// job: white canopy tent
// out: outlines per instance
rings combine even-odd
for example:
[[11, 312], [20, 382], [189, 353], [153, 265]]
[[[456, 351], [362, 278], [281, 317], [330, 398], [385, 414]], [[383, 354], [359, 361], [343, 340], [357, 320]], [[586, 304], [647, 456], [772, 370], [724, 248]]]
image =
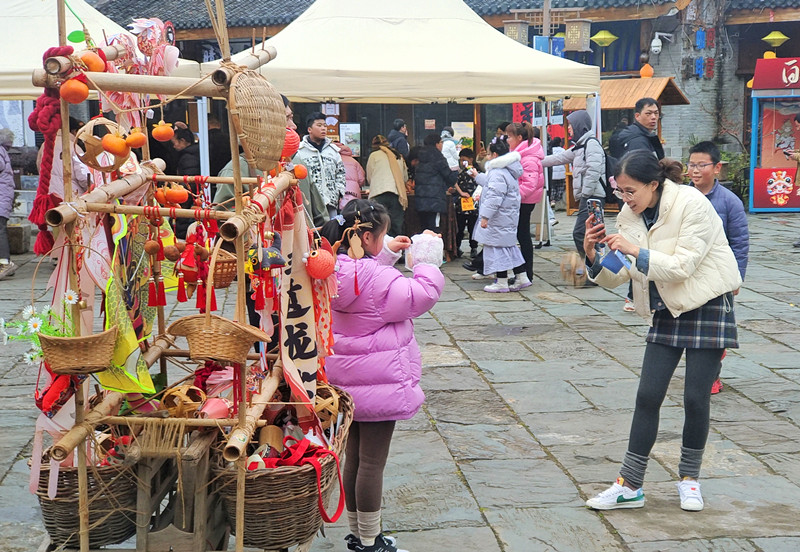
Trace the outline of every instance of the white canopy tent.
[[[463, 103], [500, 103], [527, 102], [540, 97], [554, 99], [566, 96], [585, 96], [597, 93], [600, 82], [599, 67], [581, 64], [534, 50], [507, 37], [486, 23], [461, 0], [316, 0], [302, 15], [265, 43], [277, 48], [277, 58], [261, 68], [261, 73], [280, 91], [295, 101], [311, 102], [406, 103], [454, 102]], [[219, 61], [202, 64], [202, 73], [209, 73], [219, 66]], [[232, 60], [241, 63], [250, 53], [249, 49], [234, 56]]]
[[[57, 2], [53, 0], [3, 0], [3, 10], [0, 16], [0, 49], [5, 52], [3, 62], [0, 66], [0, 100], [24, 100], [37, 98], [43, 90], [32, 85], [31, 76], [33, 69], [42, 67], [42, 56], [46, 49], [58, 45]], [[66, 11], [66, 25], [67, 33], [83, 28], [77, 17], [83, 22], [96, 44], [104, 44], [104, 35], [109, 36], [129, 32], [106, 17], [82, 0], [68, 0], [69, 7]], [[176, 76], [199, 77], [199, 64], [189, 60], [180, 60], [178, 69], [172, 74]], [[79, 50], [81, 45], [71, 44]]]

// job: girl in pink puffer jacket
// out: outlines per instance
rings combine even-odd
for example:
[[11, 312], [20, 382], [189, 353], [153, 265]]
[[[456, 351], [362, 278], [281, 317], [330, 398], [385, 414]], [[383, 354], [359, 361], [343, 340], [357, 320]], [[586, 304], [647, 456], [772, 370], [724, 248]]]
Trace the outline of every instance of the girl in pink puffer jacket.
[[[350, 429], [343, 476], [349, 525], [352, 533], [346, 539], [349, 550], [396, 552], [394, 539], [382, 536], [380, 519], [383, 474], [396, 421], [412, 418], [421, 406], [425, 396], [419, 385], [421, 374], [421, 355], [414, 336], [413, 319], [430, 310], [440, 298], [445, 279], [437, 266], [417, 262], [413, 268], [413, 276], [409, 279], [392, 266], [412, 243], [407, 236], [386, 237], [390, 219], [384, 207], [372, 201], [357, 199], [348, 203], [340, 216], [326, 223], [320, 232], [332, 243], [342, 240], [337, 256], [338, 296], [331, 301], [334, 338], [334, 355], [326, 359], [328, 381], [350, 392], [355, 402], [354, 422]], [[349, 255], [352, 234], [358, 235], [365, 256]]]

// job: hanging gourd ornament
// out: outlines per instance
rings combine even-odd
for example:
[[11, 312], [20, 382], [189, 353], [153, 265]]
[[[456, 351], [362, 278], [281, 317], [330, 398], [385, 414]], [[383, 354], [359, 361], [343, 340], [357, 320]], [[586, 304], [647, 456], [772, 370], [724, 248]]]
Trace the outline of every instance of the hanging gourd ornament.
[[178, 261], [180, 259], [181, 253], [175, 245], [164, 246], [164, 255], [167, 260], [174, 262]]
[[158, 254], [160, 247], [158, 241], [154, 240], [147, 240], [144, 245], [144, 251], [149, 255], [154, 256]]
[[147, 139], [146, 135], [136, 128], [127, 136], [125, 140], [127, 145], [131, 148], [141, 148], [147, 143]]
[[96, 52], [92, 51], [87, 51], [80, 55], [80, 59], [86, 66], [88, 71], [93, 72], [106, 72], [106, 63]]
[[69, 103], [74, 104], [80, 104], [88, 98], [89, 92], [88, 86], [83, 82], [74, 78], [64, 81], [59, 88], [59, 93], [60, 97]]
[[331, 253], [323, 249], [317, 249], [310, 252], [304, 261], [306, 265], [306, 270], [309, 276], [315, 279], [324, 280], [328, 278], [334, 271], [335, 265], [335, 258]]
[[116, 157], [127, 157], [130, 153], [130, 148], [123, 137], [116, 133], [109, 133], [102, 137], [101, 143], [102, 149]]
[[189, 196], [188, 190], [182, 186], [178, 185], [173, 185], [165, 190], [165, 197], [168, 203], [180, 204], [188, 200]]
[[292, 129], [287, 128], [286, 131], [284, 145], [281, 153], [281, 157], [287, 158], [292, 156], [298, 151], [300, 143], [300, 138], [298, 134]]
[[174, 131], [171, 124], [161, 120], [153, 129], [152, 134], [153, 138], [158, 141], [163, 142], [169, 141], [174, 135]]

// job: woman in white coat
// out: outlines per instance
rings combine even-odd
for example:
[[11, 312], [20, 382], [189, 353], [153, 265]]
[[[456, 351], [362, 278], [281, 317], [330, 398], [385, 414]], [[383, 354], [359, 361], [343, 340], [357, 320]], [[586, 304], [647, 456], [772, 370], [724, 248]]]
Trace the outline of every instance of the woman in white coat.
[[[742, 283], [735, 257], [727, 241], [721, 221], [710, 202], [696, 188], [680, 185], [683, 169], [679, 161], [665, 159], [660, 161], [648, 151], [632, 151], [622, 159], [616, 172], [617, 194], [625, 203], [617, 219], [617, 234], [606, 235], [603, 224], [594, 225], [594, 214], [587, 219], [584, 245], [589, 277], [598, 284], [611, 289], [631, 280], [636, 311], [650, 321], [628, 446], [617, 481], [609, 488], [585, 503], [595, 509], [634, 508], [644, 506], [643, 482], [648, 459], [658, 432], [660, 408], [675, 369], [685, 350], [684, 415], [678, 486], [681, 508], [690, 511], [702, 510], [704, 505], [698, 479], [709, 428], [710, 392], [724, 348], [738, 348], [737, 332], [733, 308], [733, 293]], [[623, 267], [616, 273], [604, 266], [597, 248], [600, 243], [636, 260], [629, 269]]]

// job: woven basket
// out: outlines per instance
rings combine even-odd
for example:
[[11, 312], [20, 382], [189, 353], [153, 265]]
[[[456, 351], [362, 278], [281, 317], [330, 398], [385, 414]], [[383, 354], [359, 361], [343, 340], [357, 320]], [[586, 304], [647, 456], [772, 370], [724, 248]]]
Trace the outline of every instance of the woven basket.
[[[311, 465], [285, 466], [254, 471], [246, 474], [245, 490], [244, 545], [260, 549], [281, 549], [309, 541], [323, 525], [319, 510], [316, 472]], [[216, 487], [221, 496], [229, 520], [236, 520], [236, 487], [237, 471], [235, 467], [226, 467], [221, 454], [216, 454], [212, 469], [216, 480]], [[350, 426], [353, 416], [353, 401], [349, 394], [337, 388], [343, 421], [333, 441], [333, 449], [339, 457], [343, 455]], [[322, 468], [321, 484], [323, 503], [327, 507], [337, 481], [336, 463], [332, 456], [324, 456], [320, 461]]]
[[220, 249], [218, 255], [215, 266], [213, 276], [213, 287], [216, 289], [221, 289], [229, 287], [236, 277], [237, 273], [237, 261], [236, 256], [227, 251]]
[[[92, 549], [123, 542], [136, 533], [137, 483], [132, 467], [111, 466], [95, 467], [89, 466], [87, 473], [89, 520], [89, 545]], [[36, 494], [38, 498], [45, 527], [50, 537], [52, 546], [75, 548], [80, 547], [80, 532], [78, 478], [78, 467], [59, 467], [57, 493], [54, 499], [48, 498], [48, 483], [50, 475], [49, 463], [43, 462], [41, 468]]]
[[248, 164], [266, 172], [277, 166], [281, 156], [286, 133], [286, 113], [281, 96], [260, 73], [252, 70], [245, 70], [236, 74], [231, 81], [229, 99], [229, 107], [233, 122]]
[[[207, 293], [205, 314], [193, 315], [180, 318], [170, 325], [166, 332], [174, 336], [185, 336], [188, 342], [190, 358], [194, 360], [214, 360], [242, 364], [246, 363], [247, 354], [255, 342], [271, 342], [270, 336], [261, 330], [252, 326], [238, 323], [210, 313], [210, 306], [211, 294]], [[219, 262], [219, 255], [221, 251], [222, 240], [218, 240], [212, 253], [209, 272], [208, 287], [214, 287], [216, 267]]]
[[117, 334], [117, 325], [101, 333], [86, 336], [70, 337], [64, 337], [50, 336], [39, 333], [38, 335], [45, 361], [53, 372], [57, 374], [76, 375], [84, 375], [105, 370], [111, 366]]

